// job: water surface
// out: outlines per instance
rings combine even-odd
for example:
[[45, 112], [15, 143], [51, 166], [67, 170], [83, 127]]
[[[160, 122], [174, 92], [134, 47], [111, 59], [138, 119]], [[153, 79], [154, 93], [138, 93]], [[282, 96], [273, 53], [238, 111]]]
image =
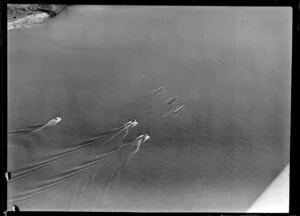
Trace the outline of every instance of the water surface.
[[[287, 8], [225, 8], [108, 6], [71, 6], [56, 17], [29, 29], [9, 32], [8, 39], [8, 130], [12, 131], [46, 123], [57, 115], [63, 118], [57, 126], [42, 130], [30, 136], [16, 136], [8, 138], [8, 170], [15, 170], [43, 160], [53, 153], [79, 145], [84, 141], [122, 125], [132, 119], [137, 119], [139, 125], [131, 130], [123, 142], [129, 142], [142, 133], [147, 132], [151, 137], [118, 175], [108, 193], [100, 192], [104, 187], [104, 183], [123, 162], [130, 150], [109, 157], [94, 168], [63, 183], [48, 193], [19, 206], [24, 210], [54, 210], [175, 211], [245, 211], [279, 173], [289, 161], [289, 151], [291, 55], [291, 11]], [[49, 180], [96, 155], [109, 151], [109, 147], [98, 146], [80, 151], [62, 162], [58, 162], [17, 183], [8, 186], [9, 197], [17, 197], [27, 193], [27, 189], [38, 188]], [[162, 118], [169, 110], [180, 105], [186, 105], [176, 118]], [[147, 96], [151, 90], [164, 87], [158, 95]], [[176, 95], [178, 100], [169, 105], [164, 101]], [[96, 176], [90, 185], [91, 174]], [[112, 143], [121, 141], [118, 136]]]

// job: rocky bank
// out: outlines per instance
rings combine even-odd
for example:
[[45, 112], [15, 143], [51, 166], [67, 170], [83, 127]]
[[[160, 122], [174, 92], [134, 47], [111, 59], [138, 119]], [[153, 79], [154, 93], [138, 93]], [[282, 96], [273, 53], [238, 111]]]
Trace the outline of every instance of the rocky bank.
[[27, 28], [31, 27], [33, 24], [43, 22], [45, 19], [56, 16], [58, 14], [67, 7], [65, 6], [67, 5], [56, 5], [36, 4], [8, 4], [7, 7], [8, 30], [12, 30], [16, 29]]

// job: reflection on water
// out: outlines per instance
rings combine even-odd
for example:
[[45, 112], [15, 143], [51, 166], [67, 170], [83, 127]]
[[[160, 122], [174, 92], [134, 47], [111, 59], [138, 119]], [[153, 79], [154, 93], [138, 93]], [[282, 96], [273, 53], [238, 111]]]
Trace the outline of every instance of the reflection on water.
[[[129, 143], [139, 135], [147, 133], [152, 137], [142, 146], [125, 169], [120, 168], [132, 149], [108, 158], [85, 174], [61, 183], [36, 199], [19, 207], [25, 210], [91, 210], [168, 211], [245, 211], [289, 161], [291, 29], [291, 12], [287, 9], [256, 9], [166, 7], [71, 6], [53, 19], [27, 30], [8, 32], [8, 131], [14, 131], [47, 122], [56, 115], [63, 119], [54, 127], [46, 127], [28, 136], [8, 136], [8, 169], [14, 171], [26, 172], [27, 168], [49, 161], [56, 152], [58, 156], [63, 150], [80, 148], [81, 140], [90, 140], [132, 119], [136, 119], [140, 123], [129, 131], [123, 141]], [[51, 166], [42, 167], [36, 172], [8, 186], [9, 197], [14, 200], [28, 195], [28, 191], [37, 190], [65, 172], [69, 174], [80, 168], [78, 158], [88, 161], [108, 151], [111, 145], [100, 146], [96, 144], [68, 156], [69, 160], [51, 162]], [[90, 201], [104, 202], [99, 194], [104, 195], [105, 182], [112, 173], [118, 176], [105, 198], [105, 204], [98, 205]], [[163, 118], [164, 114], [183, 105], [185, 107], [173, 118]], [[174, 102], [166, 103], [168, 98], [176, 98]]]

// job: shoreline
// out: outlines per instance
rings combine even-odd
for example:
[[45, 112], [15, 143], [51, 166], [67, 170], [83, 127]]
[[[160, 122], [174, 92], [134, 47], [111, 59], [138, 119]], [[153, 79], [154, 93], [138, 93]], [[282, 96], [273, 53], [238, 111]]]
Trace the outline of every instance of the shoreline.
[[7, 5], [7, 30], [9, 31], [18, 29], [29, 28], [31, 27], [35, 24], [44, 22], [46, 19], [51, 18], [56, 16], [68, 6], [64, 5], [47, 5], [29, 4], [23, 5], [25, 4], [11, 4]]

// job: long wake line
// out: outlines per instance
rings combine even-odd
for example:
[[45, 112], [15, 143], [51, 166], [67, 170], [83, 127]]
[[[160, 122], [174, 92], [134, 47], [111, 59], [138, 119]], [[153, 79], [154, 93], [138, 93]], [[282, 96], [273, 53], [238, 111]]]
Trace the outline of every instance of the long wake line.
[[[128, 143], [127, 143], [119, 147], [115, 150], [113, 150], [103, 155], [98, 156], [97, 158], [92, 160], [81, 166], [74, 168], [70, 171], [67, 171], [65, 175], [49, 181], [45, 184], [50, 184], [41, 188], [30, 190], [30, 191], [26, 193], [31, 193], [30, 195], [26, 195], [17, 199], [13, 200], [9, 200], [8, 203], [13, 204], [11, 203], [16, 203], [16, 202], [20, 204], [29, 201], [35, 197], [40, 195], [52, 189], [61, 183], [92, 167], [96, 165], [104, 159], [114, 153], [119, 151], [123, 148], [129, 145], [135, 144], [136, 142], [140, 142], [140, 140], [132, 142]], [[135, 150], [133, 154], [135, 154]], [[127, 162], [126, 165], [128, 164]]]
[[[64, 158], [72, 153], [76, 152], [90, 145], [97, 143], [97, 139], [98, 140], [104, 136], [100, 136], [96, 138], [95, 138], [80, 146], [69, 149], [62, 153], [59, 153], [59, 155], [55, 156], [52, 158], [48, 160], [47, 160], [41, 164], [28, 170], [24, 171], [19, 174], [17, 174], [15, 178], [11, 178], [13, 179], [7, 183], [9, 184], [13, 183], [36, 172], [45, 167], [53, 162], [57, 161]], [[133, 124], [130, 124], [131, 122], [129, 124], [127, 123], [126, 123], [124, 128], [120, 129], [120, 131], [108, 139], [101, 143], [102, 145], [108, 142], [115, 137], [125, 130], [126, 130]]]

